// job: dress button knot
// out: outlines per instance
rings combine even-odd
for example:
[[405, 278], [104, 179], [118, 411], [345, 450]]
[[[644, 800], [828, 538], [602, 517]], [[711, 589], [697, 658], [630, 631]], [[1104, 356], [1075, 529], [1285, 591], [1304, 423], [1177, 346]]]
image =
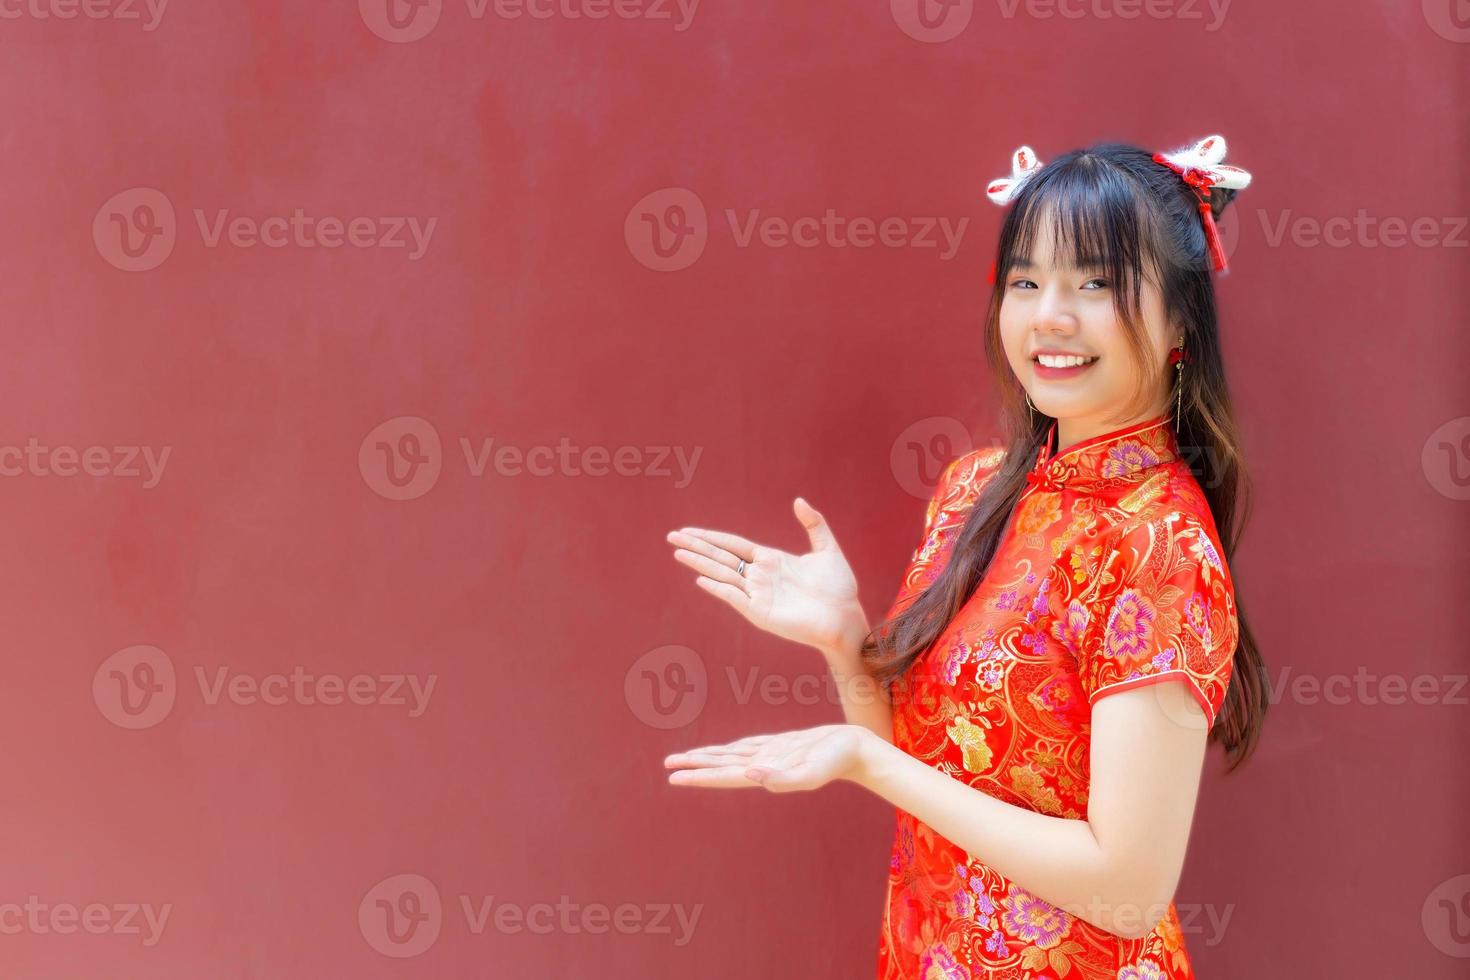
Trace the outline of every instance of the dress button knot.
[[1062, 461], [1054, 461], [1048, 465], [1037, 465], [1027, 475], [1027, 483], [1043, 492], [1059, 492], [1066, 484], [1071, 469]]

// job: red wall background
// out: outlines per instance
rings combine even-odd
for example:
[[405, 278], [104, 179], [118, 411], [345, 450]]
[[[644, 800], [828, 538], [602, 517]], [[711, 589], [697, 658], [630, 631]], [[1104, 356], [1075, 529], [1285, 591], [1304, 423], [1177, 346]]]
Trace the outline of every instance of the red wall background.
[[[959, 4], [927, 29], [910, 2], [624, 5], [477, 10], [464, 0], [387, 12], [384, 0], [141, 4], [0, 3], [3, 354], [0, 358], [0, 595], [8, 675], [0, 690], [5, 802], [0, 807], [0, 970], [6, 977], [866, 977], [875, 959], [893, 808], [849, 784], [795, 797], [668, 788], [660, 760], [676, 748], [841, 720], [837, 705], [802, 695], [823, 670], [818, 654], [754, 632], [671, 559], [663, 534], [686, 524], [724, 528], [794, 551], [805, 542], [789, 504], [800, 493], [826, 513], [859, 575], [870, 616], [884, 611], [917, 536], [936, 464], [998, 432], [978, 335], [1000, 212], [982, 194], [1021, 142], [1045, 158], [1101, 138], [1171, 149], [1217, 131], [1256, 180], [1230, 212], [1231, 273], [1220, 282], [1226, 354], [1258, 495], [1235, 569], [1242, 601], [1281, 689], [1256, 759], [1228, 778], [1212, 752], [1178, 901], [1201, 977], [1460, 977], [1470, 950], [1465, 607], [1470, 502], [1465, 171], [1470, 30], [1460, 3], [1155, 4]], [[848, 223], [807, 247], [741, 234], [751, 219], [823, 217]], [[471, 465], [490, 441], [530, 455], [540, 472]], [[694, 232], [661, 258], [643, 215]], [[857, 244], [850, 221], [891, 219], [889, 243]], [[1392, 705], [1394, 675], [1433, 696]], [[394, 677], [434, 684], [417, 711]], [[417, 924], [389, 937], [381, 899]], [[952, 250], [925, 223], [942, 218], [961, 233]]]

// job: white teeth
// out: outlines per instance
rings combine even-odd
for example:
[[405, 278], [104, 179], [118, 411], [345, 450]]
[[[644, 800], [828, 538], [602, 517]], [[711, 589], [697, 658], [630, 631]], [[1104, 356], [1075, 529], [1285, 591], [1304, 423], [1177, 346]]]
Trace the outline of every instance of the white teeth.
[[1095, 361], [1096, 357], [1085, 357], [1070, 355], [1058, 355], [1040, 354], [1036, 359], [1044, 366], [1054, 368], [1062, 368], [1076, 366]]

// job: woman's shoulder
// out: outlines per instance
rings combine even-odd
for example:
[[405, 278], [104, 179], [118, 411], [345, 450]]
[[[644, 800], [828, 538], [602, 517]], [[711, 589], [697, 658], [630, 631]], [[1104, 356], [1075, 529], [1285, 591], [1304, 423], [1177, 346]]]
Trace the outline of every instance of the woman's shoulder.
[[1134, 500], [1122, 499], [1114, 511], [1116, 521], [1108, 542], [1112, 552], [1128, 552], [1135, 555], [1158, 551], [1165, 544], [1195, 553], [1228, 578], [1223, 546], [1209, 502], [1197, 481], [1187, 467], [1180, 467], [1163, 474], [1152, 488], [1144, 487]]
[[1208, 499], [1194, 474], [1183, 461], [1175, 461], [1141, 483], [1134, 492], [1126, 494], [1118, 500], [1118, 506], [1124, 515], [1122, 522], [1123, 527], [1133, 527], [1166, 519], [1191, 521], [1206, 526], [1211, 534], [1215, 534], [1215, 523]]
[[929, 504], [925, 529], [930, 530], [956, 522], [974, 506], [984, 488], [1000, 468], [1006, 456], [1005, 448], [985, 447], [966, 452], [949, 460], [942, 469]]
[[1008, 454], [1008, 450], [1003, 447], [988, 446], [972, 450], [953, 459], [948, 465], [941, 482], [977, 495], [979, 490], [1002, 466]]

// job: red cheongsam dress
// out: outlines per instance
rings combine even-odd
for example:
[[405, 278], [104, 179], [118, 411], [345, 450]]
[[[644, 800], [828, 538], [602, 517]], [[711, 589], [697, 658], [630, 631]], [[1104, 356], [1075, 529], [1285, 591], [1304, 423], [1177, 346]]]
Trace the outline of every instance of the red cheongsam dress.
[[[1170, 416], [1164, 415], [1053, 451], [1057, 425], [1053, 422], [988, 571], [972, 597], [893, 690], [894, 742], [899, 748], [946, 774], [1007, 803], [1070, 820], [1087, 818], [1091, 705], [1100, 697], [1165, 680], [1183, 681], [1212, 724], [1226, 695], [1238, 633], [1232, 583], [1206, 499], [1179, 451]], [[878, 980], [1155, 980], [1193, 977], [1174, 903], [1149, 935], [1133, 940], [1105, 931], [1033, 895], [900, 808], [892, 850], [888, 890], [879, 946]], [[1006, 451], [989, 447], [965, 454], [947, 464], [928, 509], [923, 542], [914, 555], [890, 616], [936, 578], [971, 507], [1001, 463]]]

